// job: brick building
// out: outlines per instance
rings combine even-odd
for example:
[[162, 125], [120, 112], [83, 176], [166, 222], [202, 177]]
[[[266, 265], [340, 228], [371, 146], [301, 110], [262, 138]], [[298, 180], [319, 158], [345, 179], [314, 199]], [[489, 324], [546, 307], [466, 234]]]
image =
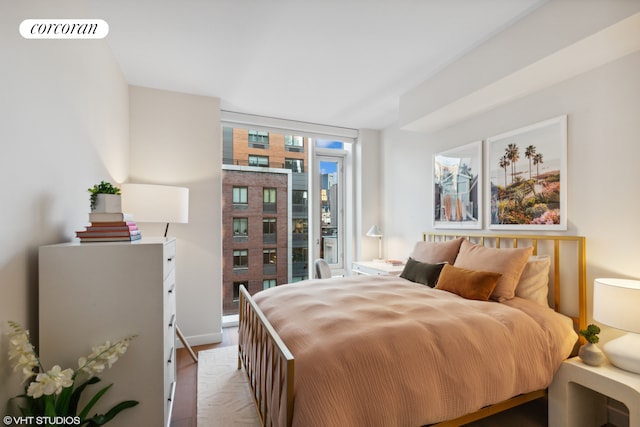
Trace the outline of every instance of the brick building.
[[307, 192], [307, 142], [305, 138], [280, 134], [225, 127], [223, 131], [223, 151], [224, 163], [222, 172], [223, 234], [223, 315], [237, 314], [239, 286], [244, 285], [252, 294], [263, 289], [308, 277], [308, 247], [306, 198]]

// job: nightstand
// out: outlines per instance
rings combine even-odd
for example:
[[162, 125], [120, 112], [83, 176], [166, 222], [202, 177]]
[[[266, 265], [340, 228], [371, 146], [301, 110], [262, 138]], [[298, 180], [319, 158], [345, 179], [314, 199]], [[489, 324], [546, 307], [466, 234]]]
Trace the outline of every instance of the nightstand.
[[576, 427], [601, 426], [607, 422], [607, 397], [617, 400], [625, 405], [629, 411], [629, 427], [640, 427], [640, 375], [617, 368], [606, 362], [602, 365], [596, 367], [585, 364], [577, 356], [562, 363], [549, 389], [549, 427]]
[[357, 274], [364, 275], [397, 275], [401, 274], [404, 268], [404, 264], [400, 265], [395, 265], [388, 263], [384, 261], [358, 261], [352, 263], [352, 271]]

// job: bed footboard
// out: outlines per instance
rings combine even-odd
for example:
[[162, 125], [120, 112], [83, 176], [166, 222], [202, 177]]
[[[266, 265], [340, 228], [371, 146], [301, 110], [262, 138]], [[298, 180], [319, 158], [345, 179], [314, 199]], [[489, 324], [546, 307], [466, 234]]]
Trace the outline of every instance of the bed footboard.
[[293, 409], [294, 357], [291, 353], [243, 285], [241, 286], [239, 304], [238, 357], [238, 369], [244, 367], [260, 419], [263, 426], [278, 426], [287, 427], [292, 425]]

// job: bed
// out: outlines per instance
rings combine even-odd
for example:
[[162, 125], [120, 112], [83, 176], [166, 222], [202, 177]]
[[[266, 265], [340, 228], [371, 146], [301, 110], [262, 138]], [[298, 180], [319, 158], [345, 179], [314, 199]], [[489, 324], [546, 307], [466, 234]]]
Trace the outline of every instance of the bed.
[[[459, 426], [545, 395], [557, 367], [576, 350], [578, 336], [575, 331], [586, 326], [585, 238], [578, 236], [518, 235], [459, 235], [444, 233], [425, 233], [414, 249], [402, 276], [358, 276], [306, 281], [280, 286], [251, 295], [241, 288], [239, 330], [238, 367], [245, 370], [263, 426], [418, 426], [422, 425]], [[536, 288], [523, 284], [527, 277]], [[540, 290], [543, 275], [545, 290]]]

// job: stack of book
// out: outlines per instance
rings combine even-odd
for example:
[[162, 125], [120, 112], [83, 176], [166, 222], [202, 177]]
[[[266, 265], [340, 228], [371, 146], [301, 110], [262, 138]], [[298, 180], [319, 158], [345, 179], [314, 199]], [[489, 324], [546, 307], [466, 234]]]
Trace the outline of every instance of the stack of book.
[[132, 215], [118, 212], [107, 213], [90, 212], [89, 217], [91, 225], [86, 227], [85, 231], [77, 231], [76, 236], [83, 242], [101, 242], [124, 241], [132, 241], [141, 239], [141, 233], [133, 219]]

